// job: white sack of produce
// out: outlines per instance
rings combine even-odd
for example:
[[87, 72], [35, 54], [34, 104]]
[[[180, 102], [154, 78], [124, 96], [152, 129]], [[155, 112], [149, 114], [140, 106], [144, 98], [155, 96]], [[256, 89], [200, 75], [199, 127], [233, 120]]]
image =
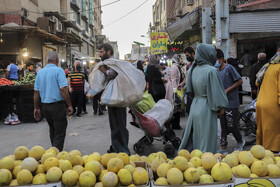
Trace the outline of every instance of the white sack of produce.
[[173, 113], [173, 107], [169, 101], [165, 99], [161, 99], [154, 105], [152, 109], [143, 114], [144, 116], [148, 116], [157, 121], [157, 122], [160, 126], [161, 130], [166, 122], [172, 117]]
[[[101, 103], [109, 106], [116, 107], [127, 107], [132, 106], [139, 102], [142, 98], [146, 85], [145, 77], [143, 73], [139, 70], [135, 68], [132, 64], [128, 62], [110, 58], [102, 62], [98, 63], [90, 75], [90, 86], [92, 90], [90, 92], [91, 96], [92, 94], [96, 95], [98, 90], [102, 91], [101, 88], [105, 89], [101, 97]], [[102, 73], [98, 69], [100, 65], [105, 65], [110, 68], [111, 68], [119, 74], [112, 80], [107, 84], [106, 77], [101, 75]]]

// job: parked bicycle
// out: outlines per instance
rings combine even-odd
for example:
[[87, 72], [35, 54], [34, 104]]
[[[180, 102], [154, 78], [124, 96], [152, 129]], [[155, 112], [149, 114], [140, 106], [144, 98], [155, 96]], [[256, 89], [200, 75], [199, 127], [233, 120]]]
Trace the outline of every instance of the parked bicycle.
[[251, 145], [256, 143], [256, 133], [257, 129], [256, 116], [256, 106], [257, 98], [250, 103], [250, 104], [245, 107], [244, 111], [240, 113], [237, 120], [239, 124], [240, 131], [243, 136], [243, 138], [245, 138], [246, 145]]

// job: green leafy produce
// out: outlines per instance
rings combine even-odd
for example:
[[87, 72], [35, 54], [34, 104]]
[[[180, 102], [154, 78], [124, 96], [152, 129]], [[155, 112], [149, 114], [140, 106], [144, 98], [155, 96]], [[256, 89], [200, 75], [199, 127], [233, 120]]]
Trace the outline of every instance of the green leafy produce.
[[34, 73], [28, 73], [27, 75], [23, 77], [21, 81], [15, 81], [15, 84], [13, 85], [23, 85], [34, 84], [35, 80], [36, 77]]

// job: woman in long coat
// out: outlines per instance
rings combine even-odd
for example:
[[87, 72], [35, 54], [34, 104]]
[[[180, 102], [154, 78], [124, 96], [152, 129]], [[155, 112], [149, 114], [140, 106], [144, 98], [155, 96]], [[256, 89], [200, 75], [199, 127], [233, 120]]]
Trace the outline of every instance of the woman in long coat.
[[275, 152], [280, 152], [280, 130], [279, 126], [280, 122], [280, 45], [278, 48], [278, 53], [272, 58], [270, 63], [266, 64], [260, 71], [257, 75], [257, 85], [261, 84], [260, 91], [258, 95], [256, 107], [257, 129], [257, 144], [263, 145], [264, 148]]
[[199, 44], [196, 49], [195, 62], [192, 67], [188, 72], [187, 77], [186, 93], [193, 96], [193, 100], [192, 104], [184, 135], [179, 149], [188, 149], [190, 152], [194, 149], [198, 149], [204, 152], [208, 152], [217, 153], [217, 116], [219, 112], [222, 113], [223, 109], [228, 105], [228, 101], [222, 84], [217, 71], [213, 66], [216, 61], [216, 50], [214, 46], [206, 44]]
[[[175, 54], [172, 59], [172, 62], [173, 64], [170, 69], [168, 73], [168, 81], [166, 85], [166, 92], [165, 99], [169, 100], [173, 105], [174, 103], [174, 89], [182, 88], [184, 83], [185, 77], [185, 75], [181, 67], [184, 64], [182, 59], [179, 54]], [[180, 111], [174, 111], [173, 114], [173, 119], [171, 122], [173, 130], [174, 129], [182, 129], [180, 125]]]

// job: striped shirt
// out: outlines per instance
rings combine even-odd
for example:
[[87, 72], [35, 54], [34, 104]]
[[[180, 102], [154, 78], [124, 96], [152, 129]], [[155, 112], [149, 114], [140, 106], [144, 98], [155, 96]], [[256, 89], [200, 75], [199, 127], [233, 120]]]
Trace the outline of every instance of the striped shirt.
[[84, 82], [85, 76], [83, 72], [72, 72], [68, 74], [68, 78], [70, 78], [70, 85], [73, 91], [84, 91]]

